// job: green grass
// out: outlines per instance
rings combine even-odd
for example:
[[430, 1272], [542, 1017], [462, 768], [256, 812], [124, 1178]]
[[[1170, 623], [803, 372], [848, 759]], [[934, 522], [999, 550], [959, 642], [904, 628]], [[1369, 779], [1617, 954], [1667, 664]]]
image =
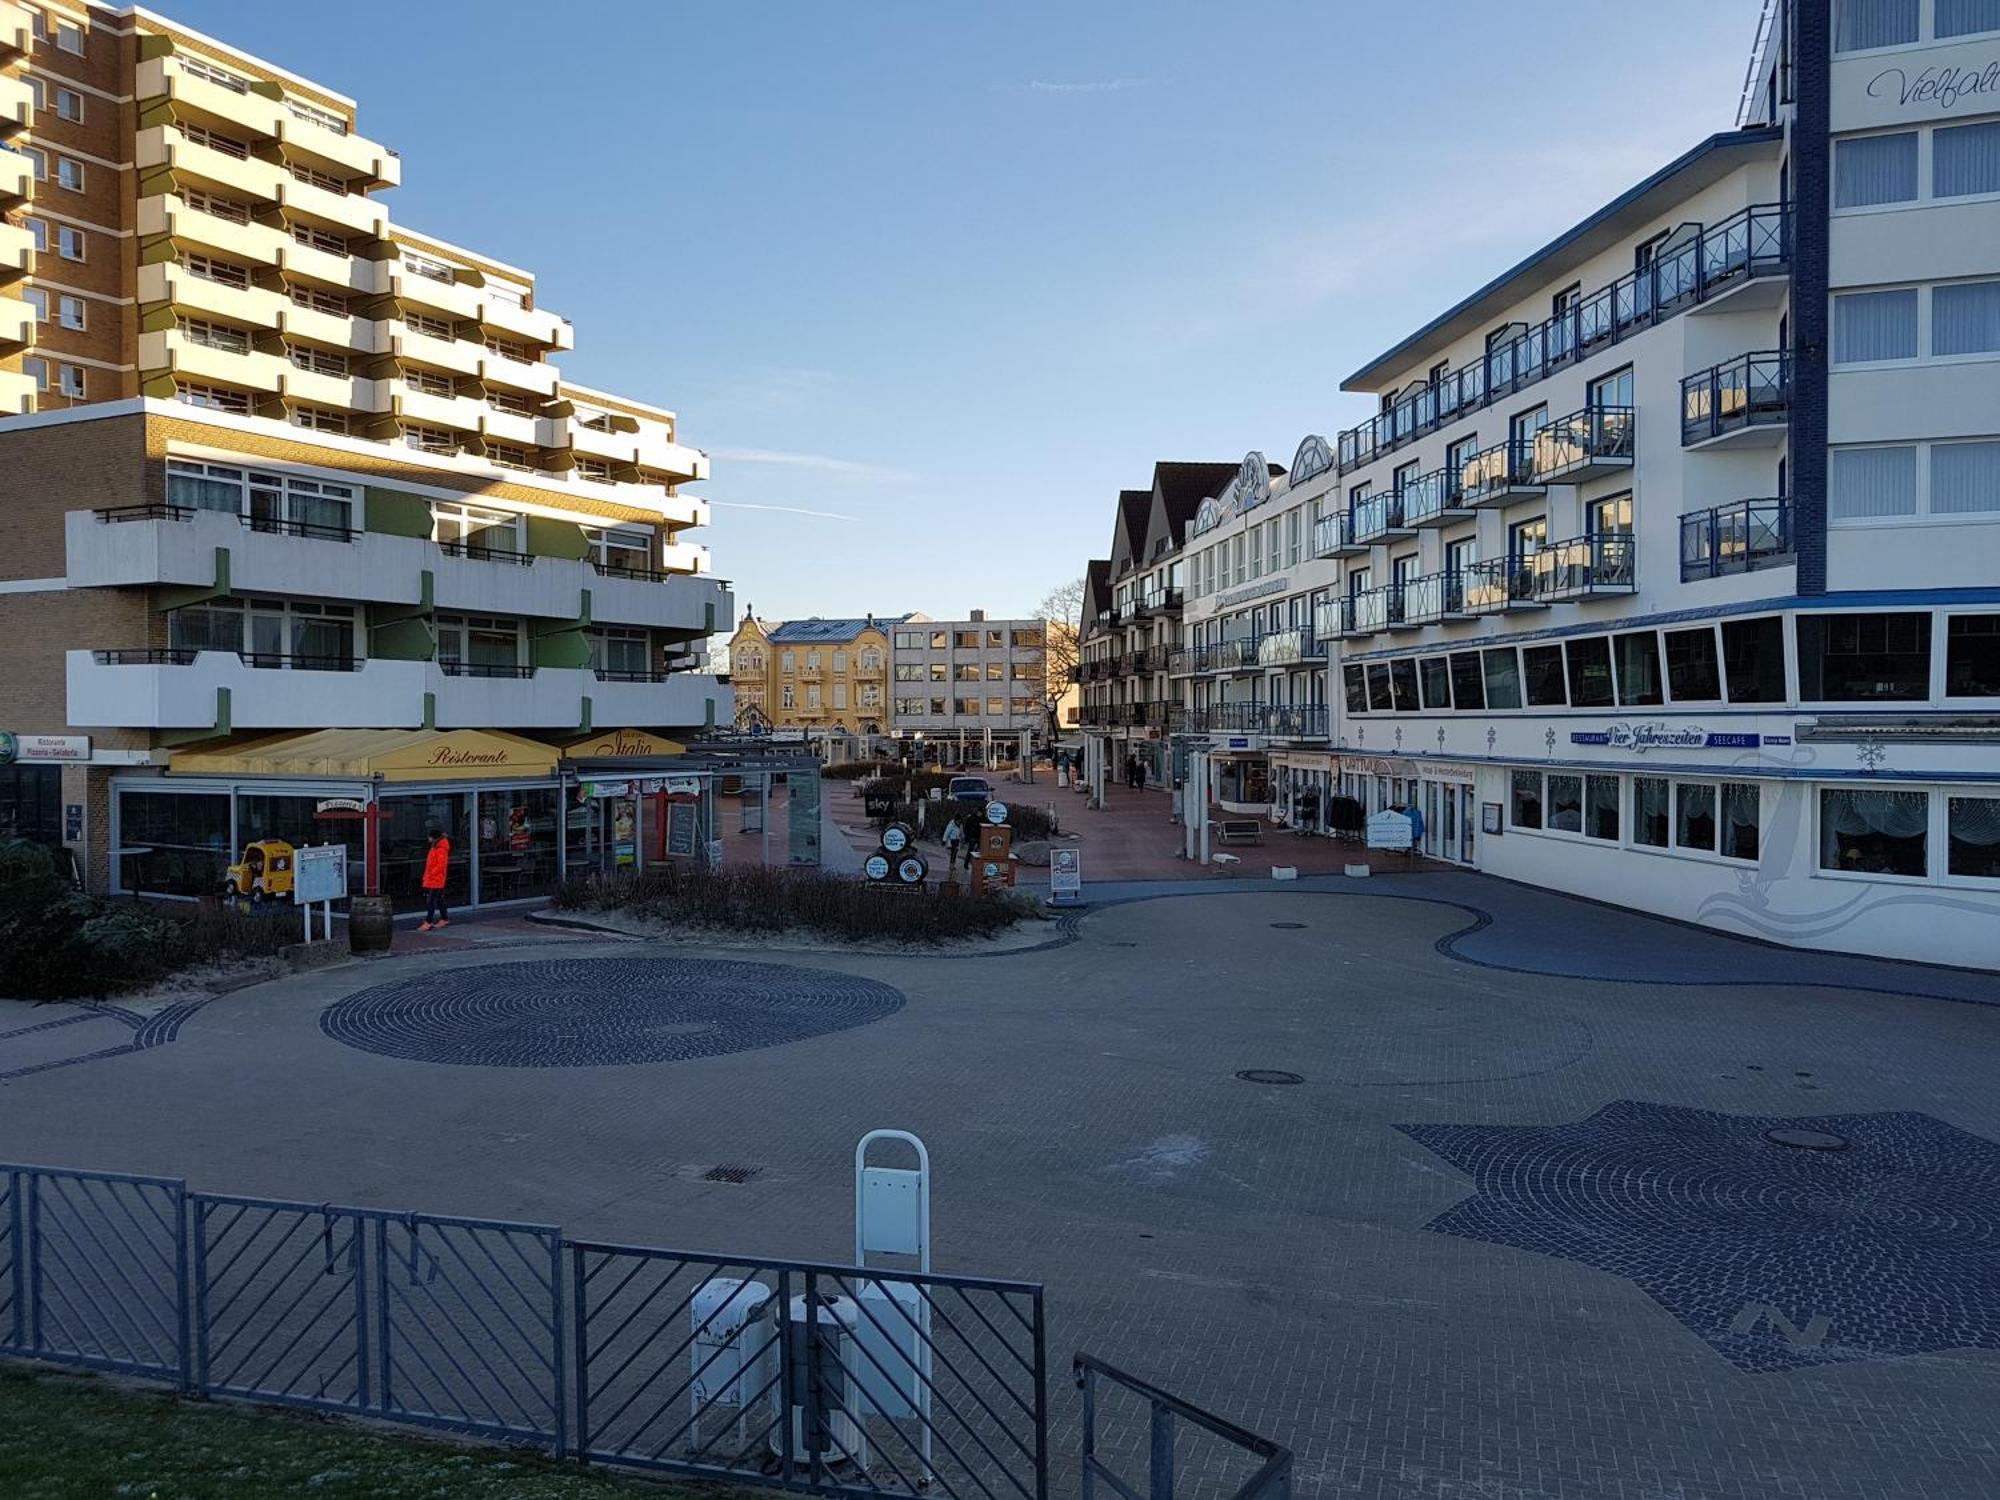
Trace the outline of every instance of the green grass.
[[658, 1483], [622, 1477], [514, 1452], [381, 1435], [336, 1421], [176, 1398], [84, 1377], [0, 1370], [0, 1495], [10, 1500], [373, 1500], [465, 1500], [469, 1497], [503, 1497], [507, 1500], [623, 1500], [755, 1500], [756, 1492], [694, 1482]]

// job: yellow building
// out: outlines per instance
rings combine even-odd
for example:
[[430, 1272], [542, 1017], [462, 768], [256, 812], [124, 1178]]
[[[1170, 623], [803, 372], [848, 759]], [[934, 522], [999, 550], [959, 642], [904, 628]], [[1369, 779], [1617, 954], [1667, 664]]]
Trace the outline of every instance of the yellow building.
[[729, 650], [738, 727], [797, 728], [870, 735], [889, 732], [888, 686], [890, 643], [887, 626], [874, 616], [780, 622], [760, 621], [747, 611], [731, 640]]

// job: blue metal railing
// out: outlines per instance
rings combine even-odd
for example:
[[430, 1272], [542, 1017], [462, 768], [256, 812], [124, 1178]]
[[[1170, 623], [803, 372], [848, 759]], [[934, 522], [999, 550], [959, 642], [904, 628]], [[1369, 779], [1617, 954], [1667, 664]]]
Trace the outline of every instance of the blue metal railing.
[[1751, 426], [1784, 424], [1789, 415], [1792, 384], [1792, 362], [1789, 350], [1748, 353], [1682, 379], [1682, 441], [1685, 446]]
[[1364, 423], [1340, 433], [1336, 445], [1339, 471], [1345, 474], [1432, 431], [1447, 422], [1505, 398], [1592, 353], [1700, 303], [1755, 276], [1784, 271], [1790, 264], [1792, 237], [1790, 208], [1782, 203], [1751, 206], [1706, 229], [1683, 246], [1660, 253], [1648, 264], [1485, 353], [1478, 361], [1445, 374]]
[[[1095, 1500], [1100, 1481], [1123, 1500], [1174, 1500], [1177, 1423], [1184, 1423], [1213, 1435], [1259, 1464], [1253, 1473], [1228, 1494], [1227, 1500], [1290, 1500], [1293, 1456], [1288, 1448], [1244, 1429], [1092, 1356], [1078, 1353], [1073, 1360], [1073, 1373], [1082, 1395], [1083, 1423], [1080, 1482], [1081, 1500]], [[1103, 1398], [1099, 1385], [1140, 1398], [1148, 1407], [1148, 1473], [1143, 1489], [1125, 1481], [1098, 1457], [1099, 1408]]]
[[1470, 504], [1520, 488], [1535, 486], [1532, 439], [1513, 439], [1480, 451], [1465, 462], [1460, 478], [1459, 492], [1462, 502]]
[[1628, 465], [1634, 460], [1636, 415], [1632, 406], [1590, 406], [1551, 422], [1534, 434], [1532, 450], [1532, 477], [1536, 483], [1560, 482], [1597, 467]]
[[1792, 503], [1789, 496], [1742, 500], [1681, 516], [1681, 574], [1683, 581], [1734, 574], [1785, 563], [1793, 560]]

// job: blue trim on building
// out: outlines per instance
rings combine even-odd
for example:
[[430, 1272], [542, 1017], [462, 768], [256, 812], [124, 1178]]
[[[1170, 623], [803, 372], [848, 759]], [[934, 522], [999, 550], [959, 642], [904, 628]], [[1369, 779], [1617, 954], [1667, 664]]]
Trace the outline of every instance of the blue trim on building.
[[1426, 765], [1457, 766], [1479, 765], [1498, 769], [1580, 770], [1606, 774], [1646, 774], [1685, 775], [1715, 779], [1947, 783], [2000, 784], [2000, 770], [1991, 772], [1837, 769], [1822, 767], [1793, 767], [1756, 762], [1696, 763], [1642, 759], [1620, 761], [1463, 754], [1432, 756], [1351, 748], [1336, 748], [1330, 753], [1347, 758], [1401, 762], [1420, 772]]
[[1787, 7], [1795, 22], [1795, 105], [1789, 162], [1794, 232], [1791, 320], [1793, 391], [1789, 418], [1788, 453], [1797, 587], [1803, 595], [1823, 595], [1827, 587], [1828, 360], [1830, 187], [1831, 0], [1797, 0]]
[[1779, 126], [1771, 126], [1716, 133], [1645, 179], [1348, 376], [1341, 384], [1343, 390], [1368, 390], [1368, 382], [1454, 320], [1505, 289], [1509, 283], [1527, 275], [1539, 265], [1628, 208], [1648, 194], [1719, 151], [1783, 141], [1784, 132]]

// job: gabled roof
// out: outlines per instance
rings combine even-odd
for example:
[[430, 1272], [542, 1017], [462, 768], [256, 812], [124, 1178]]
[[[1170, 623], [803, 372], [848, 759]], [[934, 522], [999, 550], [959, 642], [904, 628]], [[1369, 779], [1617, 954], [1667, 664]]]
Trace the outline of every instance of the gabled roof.
[[766, 638], [773, 643], [808, 643], [848, 641], [870, 628], [881, 630], [904, 617], [897, 615], [873, 615], [865, 617], [833, 618], [813, 617], [805, 620], [788, 621], [766, 630]]
[[1092, 559], [1086, 563], [1085, 588], [1081, 612], [1081, 631], [1088, 634], [1098, 617], [1111, 607], [1112, 597], [1110, 578], [1110, 561], [1106, 559]]
[[1128, 565], [1136, 565], [1143, 561], [1147, 527], [1153, 498], [1151, 490], [1121, 490], [1119, 494], [1116, 521], [1109, 562], [1114, 573], [1122, 573]]
[[[1157, 462], [1154, 471], [1154, 487], [1170, 513], [1185, 507], [1186, 516], [1191, 519], [1202, 500], [1213, 496], [1235, 478], [1241, 467], [1240, 461], [1223, 463]], [[1284, 472], [1280, 468], [1273, 466], [1273, 475]]]

